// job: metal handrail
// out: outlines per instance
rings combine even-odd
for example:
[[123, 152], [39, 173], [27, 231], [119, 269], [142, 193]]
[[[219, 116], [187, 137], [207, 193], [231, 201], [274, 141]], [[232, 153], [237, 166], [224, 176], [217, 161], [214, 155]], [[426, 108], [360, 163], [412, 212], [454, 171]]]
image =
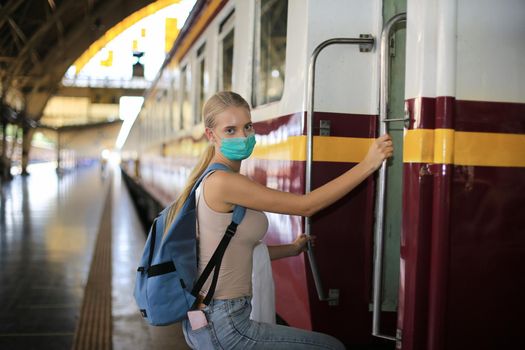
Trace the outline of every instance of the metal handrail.
[[[386, 183], [386, 162], [383, 163], [379, 171], [377, 189], [375, 215], [375, 243], [374, 266], [373, 289], [373, 314], [372, 335], [378, 337], [396, 341], [396, 337], [380, 334], [380, 325], [381, 303], [383, 258], [384, 214]], [[389, 40], [393, 26], [398, 23], [406, 22], [406, 13], [401, 13], [391, 18], [385, 25], [381, 34], [380, 51], [380, 93], [379, 134], [383, 134], [387, 131], [386, 122], [405, 120], [401, 118], [391, 119], [387, 119], [388, 101], [389, 68], [390, 47]]]
[[[375, 40], [370, 36], [358, 38], [335, 38], [327, 40], [321, 43], [316, 47], [311, 56], [309, 65], [307, 89], [307, 99], [308, 103], [307, 118], [307, 151], [306, 170], [305, 193], [311, 192], [311, 182], [313, 155], [313, 123], [315, 80], [315, 68], [318, 56], [321, 51], [328, 46], [335, 44], [356, 44], [369, 46], [373, 46]], [[335, 298], [327, 297], [323, 289], [316, 261], [310, 241], [308, 243], [307, 254], [318, 296], [320, 301], [331, 301]], [[305, 224], [305, 234], [309, 236], [311, 233], [311, 221], [309, 217], [306, 217]]]

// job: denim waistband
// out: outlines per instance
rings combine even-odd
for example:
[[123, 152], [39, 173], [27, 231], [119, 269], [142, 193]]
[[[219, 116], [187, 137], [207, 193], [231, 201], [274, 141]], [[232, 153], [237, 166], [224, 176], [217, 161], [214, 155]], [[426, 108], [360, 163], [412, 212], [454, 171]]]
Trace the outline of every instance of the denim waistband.
[[222, 309], [228, 306], [230, 307], [234, 307], [236, 305], [240, 304], [251, 303], [252, 296], [241, 296], [243, 297], [239, 297], [230, 299], [213, 299], [207, 307], [205, 307], [203, 311], [207, 313], [213, 313], [214, 311], [215, 310]]

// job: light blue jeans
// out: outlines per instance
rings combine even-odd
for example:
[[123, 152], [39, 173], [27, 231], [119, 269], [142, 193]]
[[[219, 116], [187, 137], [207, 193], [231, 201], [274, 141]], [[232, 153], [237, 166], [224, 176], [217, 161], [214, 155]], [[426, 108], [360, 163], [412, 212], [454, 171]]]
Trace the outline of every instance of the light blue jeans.
[[243, 297], [235, 299], [219, 300], [214, 300], [204, 310], [209, 325], [193, 331], [188, 320], [183, 321], [182, 327], [187, 344], [193, 349], [205, 350], [210, 349], [240, 350], [251, 349], [291, 350], [296, 349], [327, 349], [336, 350], [345, 349], [344, 345], [334, 337], [324, 334], [285, 326], [262, 323], [250, 320], [251, 306], [251, 297]]

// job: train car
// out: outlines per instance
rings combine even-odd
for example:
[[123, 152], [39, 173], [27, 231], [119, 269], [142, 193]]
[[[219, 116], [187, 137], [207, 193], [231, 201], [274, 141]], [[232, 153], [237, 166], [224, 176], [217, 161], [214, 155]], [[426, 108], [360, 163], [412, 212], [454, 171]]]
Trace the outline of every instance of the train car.
[[166, 205], [176, 197], [206, 144], [201, 113], [203, 102], [217, 90], [234, 90], [251, 102], [257, 145], [251, 158], [243, 162], [241, 172], [270, 188], [301, 194], [323, 185], [361, 161], [374, 137], [388, 131], [394, 139], [395, 154], [376, 174], [335, 204], [310, 218], [268, 213], [269, 229], [264, 241], [270, 244], [290, 242], [302, 230], [317, 237], [316, 247], [303, 256], [273, 261], [277, 315], [289, 325], [333, 334], [351, 348], [446, 349], [488, 349], [511, 348], [523, 343], [525, 306], [521, 303], [525, 280], [525, 142], [525, 4], [522, 0], [489, 1], [427, 0], [203, 0], [197, 2], [165, 62], [123, 149], [137, 156], [141, 183]]

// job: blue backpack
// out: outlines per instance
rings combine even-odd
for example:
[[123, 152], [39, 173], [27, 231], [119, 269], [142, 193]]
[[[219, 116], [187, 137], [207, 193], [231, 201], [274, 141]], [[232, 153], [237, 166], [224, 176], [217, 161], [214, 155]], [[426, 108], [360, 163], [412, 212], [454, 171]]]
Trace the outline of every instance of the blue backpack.
[[203, 302], [206, 306], [211, 300], [217, 283], [221, 261], [227, 246], [235, 233], [238, 225], [244, 217], [245, 207], [235, 206], [232, 221], [218, 247], [196, 283], [198, 259], [198, 248], [196, 236], [196, 203], [195, 192], [204, 177], [209, 173], [216, 170], [231, 170], [226, 166], [219, 163], [213, 163], [207, 168], [194, 185], [189, 196], [163, 239], [164, 227], [169, 208], [165, 208], [154, 221], [151, 227], [137, 273], [134, 295], [136, 301], [142, 315], [151, 325], [166, 325], [177, 322], [187, 318], [187, 312], [196, 308], [199, 302], [197, 296], [211, 272], [215, 270], [210, 288]]

